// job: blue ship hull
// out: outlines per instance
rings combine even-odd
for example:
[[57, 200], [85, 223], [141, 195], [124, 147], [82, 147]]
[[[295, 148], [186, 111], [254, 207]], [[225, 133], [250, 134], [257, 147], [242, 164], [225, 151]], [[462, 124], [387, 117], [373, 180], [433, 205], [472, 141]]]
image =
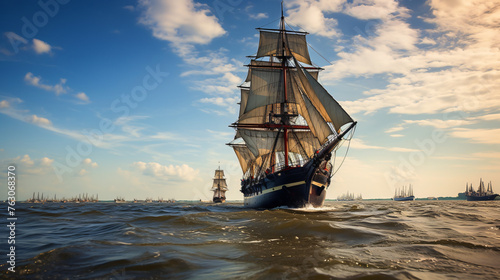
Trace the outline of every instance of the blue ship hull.
[[408, 197], [396, 197], [392, 199], [395, 201], [412, 201], [416, 198], [414, 196], [410, 196]]
[[494, 195], [477, 196], [465, 196], [467, 197], [467, 201], [484, 201], [495, 200], [496, 197], [500, 195], [497, 194], [492, 194]]
[[293, 208], [300, 208], [309, 205], [316, 207], [322, 207], [326, 197], [326, 189], [329, 185], [330, 181], [330, 171], [326, 174], [319, 172], [313, 173], [317, 169], [310, 166], [309, 168], [305, 167], [297, 167], [277, 172], [269, 175], [259, 182], [249, 187], [250, 191], [244, 194], [244, 206], [254, 208], [265, 208], [267, 209], [282, 206], [287, 206]]

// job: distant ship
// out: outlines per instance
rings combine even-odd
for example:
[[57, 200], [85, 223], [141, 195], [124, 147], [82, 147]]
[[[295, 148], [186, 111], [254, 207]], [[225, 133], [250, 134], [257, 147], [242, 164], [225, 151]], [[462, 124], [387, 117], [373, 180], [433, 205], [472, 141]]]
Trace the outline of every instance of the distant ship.
[[467, 182], [466, 185], [466, 190], [465, 194], [467, 199], [467, 201], [484, 201], [495, 200], [495, 198], [500, 195], [499, 194], [495, 194], [492, 189], [492, 185], [491, 181], [489, 182], [486, 191], [484, 185], [484, 183], [481, 178], [479, 186], [478, 191], [475, 191], [471, 182], [470, 187]]
[[114, 202], [117, 203], [125, 203], [126, 202], [124, 198], [122, 197], [118, 197], [114, 199]]
[[345, 194], [343, 194], [337, 197], [337, 201], [349, 201], [362, 200], [362, 196], [360, 193], [359, 195], [355, 197], [354, 193], [350, 193], [348, 192]]
[[244, 83], [240, 85], [241, 97], [238, 120], [230, 126], [236, 129], [234, 140], [229, 144], [234, 150], [244, 173], [241, 183], [241, 191], [244, 196], [244, 205], [253, 208], [270, 208], [285, 206], [297, 208], [306, 206], [321, 207], [325, 201], [327, 189], [334, 174], [330, 159], [343, 139], [353, 135], [348, 133], [354, 129], [356, 123], [340, 105], [317, 80], [321, 68], [314, 66], [310, 59], [306, 37], [306, 32], [295, 31], [286, 29], [282, 10], [280, 29], [271, 29], [257, 28], [260, 32], [259, 46], [256, 56], [252, 56], [248, 68], [248, 75]]
[[411, 185], [411, 183], [407, 189], [406, 185], [401, 188], [396, 189], [395, 194], [393, 198], [394, 201], [413, 201], [415, 198], [413, 194], [413, 189]]
[[215, 175], [213, 181], [213, 185], [211, 191], [215, 192], [214, 193], [213, 198], [213, 202], [216, 203], [222, 203], [226, 201], [225, 193], [228, 189], [227, 187], [226, 180], [224, 177], [224, 171], [220, 169], [220, 165], [219, 168], [215, 171]]

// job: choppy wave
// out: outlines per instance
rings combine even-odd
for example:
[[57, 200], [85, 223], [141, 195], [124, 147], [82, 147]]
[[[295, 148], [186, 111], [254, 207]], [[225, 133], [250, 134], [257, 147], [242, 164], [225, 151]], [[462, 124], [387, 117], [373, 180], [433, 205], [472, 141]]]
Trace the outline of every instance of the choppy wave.
[[403, 203], [388, 201], [363, 201], [359, 202], [329, 202], [322, 208], [256, 210], [248, 209], [237, 203], [215, 204], [204, 203], [136, 204], [91, 203], [87, 204], [21, 204], [17, 212], [19, 218], [16, 239], [16, 273], [4, 272], [8, 266], [3, 262], [1, 278], [52, 279], [235, 279], [444, 279], [449, 278], [480, 279], [499, 279], [500, 275], [500, 202], [432, 201], [418, 201]]

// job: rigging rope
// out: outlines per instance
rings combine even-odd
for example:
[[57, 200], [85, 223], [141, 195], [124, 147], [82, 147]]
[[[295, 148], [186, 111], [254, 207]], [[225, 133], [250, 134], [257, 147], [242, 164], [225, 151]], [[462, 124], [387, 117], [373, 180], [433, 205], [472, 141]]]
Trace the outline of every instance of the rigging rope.
[[[354, 135], [356, 128], [356, 126], [355, 125], [351, 133], [350, 134], [349, 140], [345, 140], [349, 142], [349, 143], [346, 150], [345, 154], [342, 160], [342, 161], [337, 169], [338, 170], [335, 170], [330, 177], [331, 178], [336, 174], [343, 164], [344, 162], [350, 147], [351, 142], [352, 138]], [[337, 148], [335, 151], [335, 156], [336, 154], [336, 152]], [[334, 162], [335, 160], [337, 158], [334, 158]]]

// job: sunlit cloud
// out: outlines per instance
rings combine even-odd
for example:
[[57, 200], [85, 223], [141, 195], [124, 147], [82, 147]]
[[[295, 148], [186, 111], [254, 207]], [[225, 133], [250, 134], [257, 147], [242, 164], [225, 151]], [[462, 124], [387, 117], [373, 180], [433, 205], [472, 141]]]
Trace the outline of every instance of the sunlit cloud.
[[49, 53], [51, 52], [51, 46], [47, 43], [43, 41], [37, 39], [33, 39], [33, 47], [34, 51], [38, 54]]
[[[226, 34], [217, 17], [211, 14], [207, 6], [190, 0], [172, 1], [156, 1], [142, 0], [139, 5], [144, 9], [139, 22], [153, 31], [153, 36], [161, 40], [168, 41], [174, 52], [189, 66], [195, 69], [182, 72], [181, 77], [192, 77], [202, 75], [209, 75], [215, 77], [206, 79], [196, 79], [190, 88], [197, 91], [201, 91], [213, 95], [237, 96], [238, 92], [236, 87], [241, 81], [234, 73], [239, 71], [239, 67], [236, 66], [237, 62], [229, 59], [226, 54], [228, 50], [221, 48], [214, 50], [205, 50], [201, 52], [197, 50], [197, 45], [207, 45], [214, 39]], [[214, 101], [218, 98], [205, 98], [200, 100], [200, 103], [221, 105], [216, 102], [206, 102], [210, 100]], [[258, 16], [263, 19], [265, 13]]]
[[396, 147], [387, 147], [377, 146], [366, 144], [363, 140], [355, 138], [351, 140], [350, 147], [354, 149], [365, 149], [384, 150], [396, 152], [413, 152], [418, 151], [418, 150], [410, 148]]
[[90, 102], [90, 100], [88, 96], [83, 92], [80, 92], [76, 94], [75, 97], [81, 101], [85, 104], [91, 103]]
[[27, 120], [29, 122], [39, 126], [50, 126], [52, 125], [51, 121], [45, 118], [36, 116], [37, 115], [32, 115], [28, 117]]
[[498, 137], [500, 134], [500, 128], [494, 129], [477, 129], [459, 128], [455, 128], [450, 134], [452, 137], [468, 139], [470, 142], [484, 144], [500, 144], [500, 137]]
[[41, 77], [39, 76], [35, 76], [30, 72], [29, 72], [25, 75], [24, 79], [28, 84], [45, 90], [55, 92], [57, 96], [58, 95], [66, 93], [68, 91], [68, 87], [65, 86], [66, 80], [67, 79], [60, 79], [60, 83], [53, 85], [43, 84], [41, 81]]
[[337, 29], [337, 20], [333, 18], [325, 16], [326, 13], [339, 12], [342, 8], [343, 1], [318, 0], [304, 1], [295, 0], [293, 1], [287, 1], [284, 3], [286, 8], [286, 18], [288, 23], [295, 26], [299, 26], [308, 32], [325, 37], [331, 37], [338, 36], [339, 32]]
[[195, 2], [191, 0], [177, 0], [173, 1], [169, 0], [160, 1], [140, 0], [140, 5], [144, 10], [139, 22], [150, 28], [153, 32], [154, 37], [171, 42], [175, 48], [182, 48], [182, 44], [207, 44], [213, 39], [221, 36], [226, 33], [214, 15], [210, 15], [210, 11], [207, 6]]
[[142, 171], [144, 175], [156, 177], [164, 179], [178, 179], [190, 181], [194, 180], [199, 172], [186, 164], [178, 165], [163, 165], [159, 163], [153, 162], [147, 162], [149, 163], [139, 161], [134, 163], [133, 166], [138, 170]]
[[259, 13], [257, 14], [249, 14], [249, 17], [256, 20], [268, 18], [268, 17], [267, 13]]
[[[368, 8], [360, 2], [354, 2], [348, 5], [345, 12], [361, 19], [377, 18], [381, 20], [371, 23], [372, 31], [358, 37], [353, 50], [338, 53], [340, 59], [327, 66], [322, 76], [327, 82], [335, 82], [347, 77], [372, 77], [377, 74], [384, 74], [389, 84], [383, 89], [372, 89], [365, 92], [368, 97], [342, 103], [349, 112], [371, 114], [386, 108], [390, 114], [433, 114], [442, 112], [494, 110], [500, 108], [500, 96], [495, 93], [500, 91], [500, 86], [497, 82], [500, 78], [500, 52], [497, 47], [500, 36], [495, 9], [495, 5], [478, 1], [455, 2], [451, 6], [448, 1], [429, 1], [434, 17], [423, 19], [439, 28], [414, 30], [407, 22], [407, 9], [399, 6], [396, 2], [386, 1], [369, 1], [372, 7]], [[417, 44], [427, 44], [426, 48], [419, 49]]]
[[0, 109], [3, 108], [8, 108], [10, 105], [8, 101], [7, 100], [4, 100], [0, 101]]

